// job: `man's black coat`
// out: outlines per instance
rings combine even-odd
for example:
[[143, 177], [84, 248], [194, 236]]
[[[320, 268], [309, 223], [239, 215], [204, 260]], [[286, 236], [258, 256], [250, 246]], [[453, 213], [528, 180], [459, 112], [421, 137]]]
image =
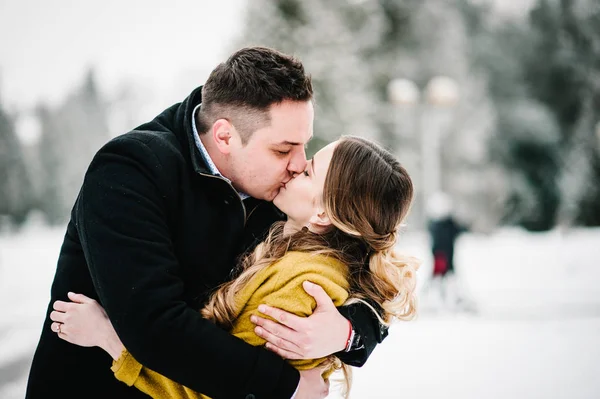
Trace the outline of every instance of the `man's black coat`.
[[[297, 386], [299, 373], [276, 355], [260, 347], [253, 347], [203, 319], [198, 311], [211, 289], [228, 279], [237, 256], [267, 230], [280, 216], [271, 204], [250, 198], [242, 202], [233, 187], [225, 180], [210, 174], [194, 142], [192, 126], [192, 111], [201, 101], [201, 88], [197, 88], [184, 102], [170, 107], [152, 121], [107, 143], [97, 154], [90, 165], [69, 222], [52, 287], [48, 315], [55, 300], [67, 300], [68, 291], [81, 293], [98, 300], [104, 307], [125, 347], [144, 365], [193, 389], [215, 398], [244, 398], [250, 394], [257, 398], [290, 398]], [[47, 317], [31, 368], [27, 391], [27, 398], [128, 398], [145, 397], [142, 393], [116, 380], [110, 370], [111, 358], [99, 348], [84, 348], [62, 341], [50, 328], [51, 321]], [[362, 365], [376, 344], [386, 334], [363, 305], [339, 309], [364, 337], [365, 349], [340, 355], [349, 364]]]

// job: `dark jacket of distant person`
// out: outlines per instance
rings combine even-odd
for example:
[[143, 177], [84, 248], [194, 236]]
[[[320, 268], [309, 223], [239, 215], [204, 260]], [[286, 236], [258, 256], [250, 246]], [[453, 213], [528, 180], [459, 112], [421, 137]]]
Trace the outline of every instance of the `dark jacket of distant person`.
[[429, 225], [429, 230], [431, 238], [432, 252], [435, 256], [443, 256], [445, 263], [446, 269], [443, 274], [454, 272], [454, 249], [456, 240], [462, 232], [466, 231], [465, 227], [457, 223], [452, 216], [448, 215], [439, 219], [430, 220]]

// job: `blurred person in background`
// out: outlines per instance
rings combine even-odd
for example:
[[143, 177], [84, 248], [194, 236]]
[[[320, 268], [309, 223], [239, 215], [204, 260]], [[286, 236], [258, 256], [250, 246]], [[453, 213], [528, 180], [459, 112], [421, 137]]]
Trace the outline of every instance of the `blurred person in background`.
[[[315, 294], [323, 289], [316, 287], [310, 292], [318, 297], [316, 313], [297, 322], [294, 329], [257, 316], [261, 334], [270, 344], [271, 351], [245, 343], [202, 317], [197, 310], [204, 305], [213, 289], [231, 279], [237, 256], [260, 242], [274, 222], [283, 218], [270, 202], [293, 176], [306, 170], [305, 146], [313, 134], [312, 82], [299, 60], [268, 48], [254, 47], [239, 50], [213, 70], [205, 85], [194, 90], [183, 102], [173, 105], [151, 121], [107, 143], [92, 160], [72, 212], [58, 262], [45, 322], [30, 371], [26, 397], [33, 399], [56, 395], [64, 398], [142, 398], [145, 394], [116, 380], [109, 369], [113, 359], [100, 349], [72, 345], [59, 338], [51, 326], [52, 303], [67, 299], [67, 292], [79, 292], [101, 303], [123, 344], [140, 363], [184, 385], [213, 397], [246, 397], [289, 398], [322, 397], [327, 386], [322, 377], [310, 370], [299, 372], [278, 355], [289, 356], [288, 347], [296, 347], [299, 358], [318, 358], [334, 353], [347, 364], [362, 365], [387, 333], [364, 302], [336, 308], [328, 296]], [[349, 333], [362, 338], [362, 345], [344, 353]], [[289, 319], [295, 315], [267, 307], [264, 314]], [[271, 331], [283, 332], [278, 338]]]
[[467, 297], [466, 290], [457, 277], [454, 262], [455, 243], [460, 234], [468, 231], [467, 227], [458, 223], [453, 214], [453, 202], [451, 197], [443, 192], [435, 192], [427, 202], [428, 232], [429, 232], [433, 265], [432, 275], [426, 291], [429, 300], [434, 302], [433, 306], [439, 306], [467, 311], [476, 311], [475, 306], [472, 300]]
[[[302, 289], [303, 282], [308, 281], [321, 285], [337, 306], [347, 303], [365, 301], [384, 325], [388, 326], [394, 320], [411, 320], [415, 314], [415, 295], [417, 260], [402, 256], [394, 250], [398, 229], [409, 210], [413, 195], [412, 181], [406, 171], [389, 152], [363, 138], [345, 137], [321, 149], [303, 172], [286, 184], [272, 202], [288, 216], [287, 221], [275, 223], [267, 239], [242, 261], [238, 277], [218, 289], [200, 312], [205, 318], [253, 345], [263, 345], [267, 342], [255, 333], [250, 318], [258, 315], [258, 305], [265, 302], [305, 317], [313, 312], [316, 301]], [[142, 366], [125, 349], [104, 311], [97, 302], [82, 295], [70, 293], [68, 297], [77, 303], [56, 302], [54, 307], [61, 310], [52, 313], [53, 329], [58, 330], [58, 323], [62, 321], [59, 337], [73, 344], [102, 347], [114, 360], [112, 369], [117, 379], [134, 386], [156, 399], [205, 397]], [[289, 362], [300, 370], [321, 368], [326, 376], [342, 365], [336, 356], [317, 359], [297, 359]], [[348, 369], [346, 373], [346, 398], [349, 392]]]

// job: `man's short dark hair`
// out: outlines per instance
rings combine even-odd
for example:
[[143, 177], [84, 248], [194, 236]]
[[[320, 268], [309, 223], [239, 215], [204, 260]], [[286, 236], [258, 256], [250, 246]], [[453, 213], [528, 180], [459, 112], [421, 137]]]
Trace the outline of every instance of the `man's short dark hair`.
[[294, 57], [266, 47], [247, 47], [239, 50], [230, 56], [228, 60], [218, 65], [211, 73], [202, 90], [202, 105], [197, 117], [198, 130], [201, 134], [208, 132], [214, 122], [221, 118], [228, 119], [236, 128], [242, 137], [243, 142], [247, 142], [254, 131], [270, 123], [269, 112], [270, 106], [285, 101], [311, 101], [313, 94], [311, 78], [305, 71], [301, 61]]

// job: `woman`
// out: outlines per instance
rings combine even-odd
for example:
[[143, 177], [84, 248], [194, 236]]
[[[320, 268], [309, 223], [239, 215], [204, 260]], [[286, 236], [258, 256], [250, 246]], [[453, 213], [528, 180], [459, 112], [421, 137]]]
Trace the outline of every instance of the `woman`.
[[[321, 285], [337, 306], [361, 300], [369, 305], [383, 324], [389, 325], [394, 319], [409, 320], [415, 315], [416, 259], [399, 257], [394, 248], [397, 231], [409, 210], [413, 195], [412, 181], [406, 171], [390, 153], [368, 140], [354, 137], [345, 137], [321, 149], [308, 164], [307, 169], [284, 186], [273, 202], [288, 217], [287, 221], [274, 224], [266, 240], [255, 248], [240, 264], [237, 278], [218, 288], [201, 311], [203, 316], [253, 345], [262, 345], [266, 342], [256, 335], [250, 318], [258, 313], [259, 304], [264, 303], [301, 315], [310, 315], [316, 305], [314, 299], [302, 289], [303, 282], [308, 281]], [[189, 398], [204, 397], [140, 365], [124, 348], [102, 308], [94, 301], [81, 295], [69, 294], [70, 299], [77, 303], [70, 306], [64, 314], [51, 314], [52, 321], [62, 320], [63, 324], [53, 323], [52, 328], [63, 339], [82, 346], [100, 346], [114, 358], [113, 370], [118, 379], [156, 398], [170, 397]], [[324, 367], [326, 378], [334, 369], [343, 367], [337, 358], [332, 356], [322, 359], [291, 360], [292, 365], [301, 370], [318, 367]], [[346, 381], [349, 388], [349, 378], [346, 372]]]

